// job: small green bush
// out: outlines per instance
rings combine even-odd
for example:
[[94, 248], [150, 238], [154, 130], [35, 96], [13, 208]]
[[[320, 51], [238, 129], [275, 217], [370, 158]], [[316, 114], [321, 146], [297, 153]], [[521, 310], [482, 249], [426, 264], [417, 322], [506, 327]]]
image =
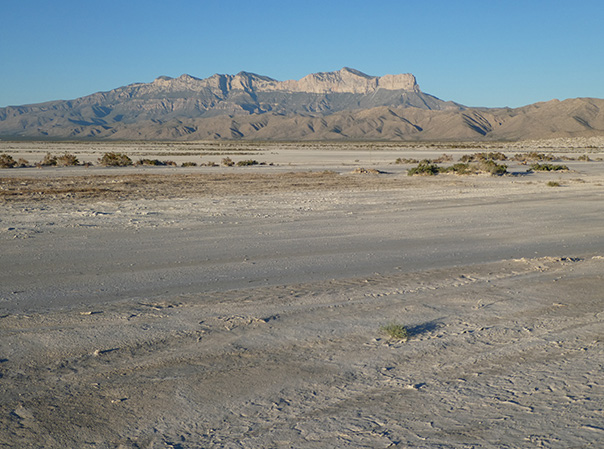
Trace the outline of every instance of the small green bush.
[[234, 161], [229, 157], [226, 157], [221, 160], [221, 164], [225, 166], [229, 166], [230, 167], [235, 165]]
[[381, 327], [380, 331], [385, 334], [390, 338], [396, 340], [402, 340], [407, 341], [409, 337], [409, 333], [407, 329], [402, 325], [395, 323], [391, 323]]
[[181, 165], [181, 167], [196, 167], [198, 164], [195, 162], [183, 162]]
[[581, 161], [585, 161], [587, 162], [591, 161], [590, 157], [586, 154], [578, 157], [577, 160]]
[[255, 160], [241, 160], [243, 161], [238, 161], [236, 165], [239, 166], [247, 166], [258, 165], [258, 162]]
[[568, 166], [559, 164], [543, 164], [535, 163], [530, 166], [530, 169], [534, 171], [554, 171], [569, 170]]
[[128, 166], [132, 165], [132, 160], [126, 155], [122, 153], [110, 152], [109, 153], [105, 153], [102, 157], [98, 159], [99, 163], [104, 166]]
[[461, 163], [457, 163], [452, 166], [445, 169], [443, 171], [460, 175], [466, 175], [474, 173], [474, 171], [470, 165], [469, 163], [465, 163], [459, 162]]
[[410, 176], [418, 175], [427, 176], [433, 176], [439, 173], [440, 169], [437, 165], [428, 160], [423, 160], [417, 165], [419, 166], [409, 169], [407, 173]]
[[79, 162], [76, 156], [72, 154], [66, 153], [62, 155], [57, 157], [54, 157], [55, 164], [53, 165], [62, 166], [76, 166], [80, 163]]
[[547, 184], [547, 186], [552, 187], [559, 187], [562, 185], [559, 182], [555, 181], [549, 181]]

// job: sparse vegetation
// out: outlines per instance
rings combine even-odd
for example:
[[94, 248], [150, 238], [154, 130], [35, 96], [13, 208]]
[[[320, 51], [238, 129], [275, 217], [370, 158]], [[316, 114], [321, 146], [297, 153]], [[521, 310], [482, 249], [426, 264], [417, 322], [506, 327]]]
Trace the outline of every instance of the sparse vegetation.
[[101, 158], [98, 159], [99, 163], [104, 166], [128, 166], [132, 165], [132, 160], [126, 155], [122, 153], [110, 152], [104, 154]]
[[543, 164], [535, 163], [530, 166], [530, 169], [534, 171], [556, 171], [569, 170], [568, 166], [559, 164]]
[[460, 160], [462, 162], [476, 162], [497, 161], [506, 161], [507, 157], [503, 153], [499, 152], [489, 152], [487, 153], [483, 152], [475, 153], [471, 155], [463, 155]]
[[559, 187], [562, 185], [559, 182], [555, 181], [549, 181], [547, 184], [547, 186], [552, 187]]
[[585, 154], [578, 157], [577, 160], [581, 161], [585, 161], [587, 162], [591, 161], [590, 157], [586, 154]]
[[181, 165], [181, 167], [196, 167], [198, 164], [195, 162], [183, 162]]
[[513, 158], [514, 161], [525, 163], [535, 161], [555, 161], [556, 157], [551, 154], [546, 155], [546, 154], [535, 152], [535, 151], [524, 154], [516, 154]]
[[447, 154], [443, 154], [437, 158], [431, 159], [424, 159], [421, 161], [417, 159], [409, 158], [398, 158], [395, 160], [395, 164], [416, 164], [425, 161], [432, 163], [440, 163], [449, 162], [453, 161], [453, 157]]
[[468, 175], [473, 174], [488, 173], [492, 175], [502, 175], [507, 173], [507, 166], [503, 164], [499, 164], [492, 160], [479, 160], [476, 162], [459, 162], [450, 167], [442, 168], [428, 160], [421, 161], [418, 166], [408, 170], [408, 176], [418, 175], [431, 176], [441, 173], [454, 173], [460, 175]]
[[407, 341], [409, 337], [409, 333], [407, 329], [403, 325], [395, 323], [391, 323], [381, 327], [380, 331], [385, 334], [391, 339], [396, 340]]

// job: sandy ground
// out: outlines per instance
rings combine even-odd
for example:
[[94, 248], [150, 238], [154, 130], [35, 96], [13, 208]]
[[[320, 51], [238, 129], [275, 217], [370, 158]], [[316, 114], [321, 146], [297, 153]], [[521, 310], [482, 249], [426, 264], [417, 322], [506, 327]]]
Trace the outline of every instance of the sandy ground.
[[[604, 439], [604, 162], [568, 162], [571, 172], [529, 174], [521, 164], [510, 166], [516, 176], [465, 176], [407, 177], [406, 166], [392, 165], [394, 157], [415, 157], [420, 154], [471, 154], [476, 148], [352, 148], [259, 148], [272, 165], [248, 168], [0, 169], [0, 447], [147, 448], [391, 447], [412, 448], [600, 448]], [[406, 325], [411, 337], [405, 342], [391, 340], [379, 330], [391, 322]], [[593, 159], [603, 155], [595, 148], [572, 147], [565, 142], [552, 150], [564, 155], [588, 151]], [[379, 175], [350, 173], [359, 163], [386, 172]], [[510, 145], [509, 154], [535, 149]], [[13, 144], [25, 152], [35, 144]]]

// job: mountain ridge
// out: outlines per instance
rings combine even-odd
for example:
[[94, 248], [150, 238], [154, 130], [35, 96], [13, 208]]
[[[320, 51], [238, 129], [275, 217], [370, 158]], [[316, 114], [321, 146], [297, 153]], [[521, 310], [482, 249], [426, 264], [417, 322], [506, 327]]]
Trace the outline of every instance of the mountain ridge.
[[243, 71], [235, 75], [216, 74], [204, 79], [185, 74], [175, 78], [161, 76], [149, 83], [135, 83], [71, 100], [59, 100], [37, 104], [0, 108], [0, 136], [4, 138], [104, 139], [173, 139], [177, 140], [210, 139], [314, 140], [366, 139], [371, 140], [515, 140], [519, 139], [602, 135], [604, 129], [604, 100], [585, 98], [541, 102], [518, 108], [472, 108], [450, 101], [445, 101], [421, 91], [414, 74], [371, 76], [357, 70], [345, 67], [335, 72], [320, 72], [307, 75], [299, 80], [278, 81], [270, 77]]

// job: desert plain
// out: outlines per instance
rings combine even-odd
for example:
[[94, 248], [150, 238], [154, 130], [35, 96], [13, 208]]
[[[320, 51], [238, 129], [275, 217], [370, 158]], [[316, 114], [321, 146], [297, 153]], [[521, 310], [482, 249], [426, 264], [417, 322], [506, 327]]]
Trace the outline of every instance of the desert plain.
[[[228, 142], [150, 143], [0, 142], [0, 151], [36, 163], [47, 153], [70, 153], [94, 166], [0, 169], [0, 448], [390, 448], [601, 448], [604, 438], [604, 138], [497, 143], [280, 143]], [[465, 155], [489, 151], [506, 154], [509, 174], [407, 176], [411, 163], [395, 164], [395, 159], [422, 159], [450, 155], [453, 163]], [[132, 157], [215, 164], [219, 166], [99, 167], [96, 159], [109, 150], [123, 152]], [[533, 152], [551, 155], [570, 169], [553, 172], [532, 171], [512, 156]], [[382, 329], [390, 323], [406, 327], [408, 340], [391, 339]], [[220, 167], [224, 158], [257, 160], [264, 165]]]

